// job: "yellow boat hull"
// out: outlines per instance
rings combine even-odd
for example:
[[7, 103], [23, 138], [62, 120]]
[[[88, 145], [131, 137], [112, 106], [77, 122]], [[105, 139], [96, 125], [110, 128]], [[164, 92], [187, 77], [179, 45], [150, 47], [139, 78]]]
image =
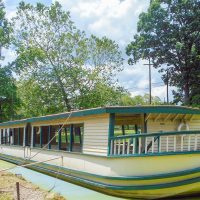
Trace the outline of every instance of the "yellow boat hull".
[[[123, 168], [129, 175], [132, 167], [133, 175], [111, 176], [107, 176], [70, 169], [64, 166], [58, 172], [58, 167], [52, 164], [46, 164], [42, 163], [29, 166], [27, 168], [41, 172], [51, 176], [55, 176], [63, 180], [109, 195], [129, 199], [156, 199], [168, 197], [174, 197], [198, 195], [200, 196], [200, 169], [199, 165], [200, 159], [200, 154], [193, 154], [187, 155], [183, 154], [179, 155], [153, 156], [143, 157], [115, 158], [101, 158], [107, 160], [104, 164], [112, 163], [110, 168], [116, 170], [116, 166], [112, 168], [113, 164], [124, 163]], [[16, 164], [20, 164], [25, 162], [30, 163], [35, 161], [26, 161], [23, 159], [15, 156], [0, 154], [0, 159], [11, 162]], [[188, 168], [188, 161], [193, 162]], [[176, 163], [172, 163], [176, 160], [181, 166]], [[144, 171], [144, 175], [141, 175], [142, 170]], [[121, 168], [118, 171], [122, 170], [122, 166], [118, 166]], [[145, 172], [145, 165], [145, 164], [147, 169]], [[156, 168], [152, 168], [154, 164]], [[138, 173], [138, 176], [134, 175]]]

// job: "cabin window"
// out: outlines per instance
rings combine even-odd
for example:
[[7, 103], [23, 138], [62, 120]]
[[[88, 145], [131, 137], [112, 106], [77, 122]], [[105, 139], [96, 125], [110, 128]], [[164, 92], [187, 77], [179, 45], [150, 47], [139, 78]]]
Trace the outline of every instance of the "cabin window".
[[60, 149], [63, 150], [69, 150], [70, 138], [70, 126], [66, 126], [62, 128], [60, 136], [61, 136], [61, 145]]
[[8, 144], [9, 142], [9, 136], [8, 131], [9, 130], [5, 129], [2, 134], [2, 144]]
[[84, 129], [84, 125], [82, 124], [74, 124], [73, 127], [73, 131], [71, 141], [72, 139], [72, 151], [75, 152], [82, 152], [83, 137]]
[[25, 144], [26, 146], [30, 146], [31, 144], [31, 125], [29, 122], [26, 127], [26, 133], [25, 140]]
[[84, 125], [82, 124], [73, 124], [69, 125], [66, 125], [62, 127], [61, 125], [48, 126], [34, 127], [34, 137], [33, 146], [43, 147], [45, 145], [51, 140], [50, 144], [46, 147], [50, 149], [56, 149], [60, 150], [78, 152], [82, 152], [82, 145], [84, 129]]
[[39, 147], [40, 145], [40, 128], [38, 127], [34, 127], [34, 142], [33, 146], [35, 147]]

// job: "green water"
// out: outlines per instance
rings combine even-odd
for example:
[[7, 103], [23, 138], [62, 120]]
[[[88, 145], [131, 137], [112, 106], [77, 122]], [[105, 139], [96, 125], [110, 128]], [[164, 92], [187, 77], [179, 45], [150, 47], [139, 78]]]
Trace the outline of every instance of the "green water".
[[[22, 174], [23, 177], [28, 181], [29, 181], [43, 189], [47, 190], [47, 191], [53, 188], [52, 192], [58, 193], [65, 197], [68, 200], [119, 200], [123, 200], [120, 198], [113, 197], [96, 192], [92, 190], [87, 189], [61, 180], [36, 172], [35, 171], [20, 167], [15, 167], [14, 169], [8, 170], [11, 172], [17, 174]], [[0, 160], [0, 169], [4, 169], [9, 168], [14, 166], [16, 165], [3, 161]]]

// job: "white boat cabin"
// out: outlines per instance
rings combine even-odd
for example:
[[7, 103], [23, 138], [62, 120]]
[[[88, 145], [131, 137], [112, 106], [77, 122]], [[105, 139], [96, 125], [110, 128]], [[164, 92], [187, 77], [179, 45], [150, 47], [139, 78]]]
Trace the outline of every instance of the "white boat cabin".
[[176, 106], [137, 106], [133, 107], [110, 107], [89, 109], [70, 112], [26, 119], [6, 122], [0, 124], [0, 145], [8, 145], [35, 148], [45, 148], [50, 151], [55, 150], [102, 156], [127, 156], [150, 155], [166, 153], [191, 152], [200, 150], [200, 110], [192, 108]]

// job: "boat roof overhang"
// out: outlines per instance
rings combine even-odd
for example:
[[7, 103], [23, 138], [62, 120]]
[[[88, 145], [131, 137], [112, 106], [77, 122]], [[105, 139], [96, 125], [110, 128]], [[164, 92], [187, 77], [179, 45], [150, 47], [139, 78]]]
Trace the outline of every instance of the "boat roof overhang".
[[116, 113], [117, 114], [144, 114], [144, 113], [148, 114], [152, 113], [159, 114], [185, 114], [196, 115], [200, 115], [200, 109], [180, 106], [131, 106], [133, 107], [125, 106], [115, 106], [111, 107], [104, 107], [88, 109], [69, 112], [50, 115], [25, 119], [19, 120], [11, 121], [0, 123], [0, 127], [6, 127], [4, 126], [23, 124], [36, 122], [43, 121], [49, 121], [57, 119], [63, 119], [69, 117], [82, 117], [91, 115]]

